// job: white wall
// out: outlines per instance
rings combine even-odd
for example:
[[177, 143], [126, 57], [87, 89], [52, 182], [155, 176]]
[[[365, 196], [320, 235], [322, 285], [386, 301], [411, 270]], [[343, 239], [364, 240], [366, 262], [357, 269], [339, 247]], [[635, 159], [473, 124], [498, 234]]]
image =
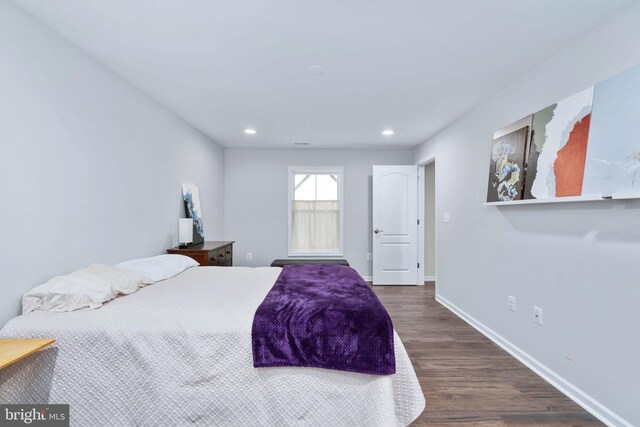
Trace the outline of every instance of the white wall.
[[0, 233], [2, 240], [0, 251], [0, 326], [19, 312], [21, 294], [55, 275], [65, 273], [93, 262], [113, 263], [129, 258], [159, 254], [177, 242], [177, 218], [183, 214], [181, 198], [181, 182], [199, 183], [205, 219], [205, 231], [208, 238], [221, 238], [223, 233], [223, 149], [129, 85], [109, 70], [7, 1], [0, 1], [0, 191]]
[[[371, 201], [371, 178], [373, 165], [411, 164], [411, 151], [339, 150], [312, 150], [302, 149], [280, 150], [225, 149], [225, 239], [236, 241], [234, 252], [234, 265], [266, 266], [277, 258], [287, 258], [287, 235], [288, 166], [344, 166], [344, 256], [362, 276], [371, 276], [371, 262], [366, 259], [367, 252], [372, 252]], [[253, 252], [253, 261], [246, 261], [246, 252]]]
[[[580, 38], [474, 109], [414, 151], [415, 163], [437, 153], [438, 282], [437, 294], [538, 362], [543, 372], [613, 423], [640, 425], [640, 206], [638, 201], [496, 207], [484, 206], [489, 164], [489, 145], [493, 131], [640, 62], [640, 4], [636, 2], [602, 25]], [[532, 320], [534, 304], [544, 309], [544, 326], [535, 325]], [[517, 297], [516, 314], [507, 311], [507, 294]], [[442, 212], [451, 212], [452, 223], [442, 223]]]
[[436, 224], [435, 219], [435, 162], [431, 162], [425, 166], [424, 180], [425, 186], [425, 193], [424, 197], [425, 205], [424, 221], [425, 241], [425, 266], [424, 273], [425, 277], [432, 278], [436, 276], [436, 258], [435, 254], [436, 242], [435, 240], [436, 236], [435, 228]]

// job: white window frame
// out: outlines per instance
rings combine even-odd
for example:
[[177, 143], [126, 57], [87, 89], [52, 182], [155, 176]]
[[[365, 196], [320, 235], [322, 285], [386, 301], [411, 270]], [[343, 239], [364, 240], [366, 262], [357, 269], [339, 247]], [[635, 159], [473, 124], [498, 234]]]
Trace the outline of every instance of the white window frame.
[[[344, 189], [344, 172], [343, 167], [289, 167], [288, 172], [288, 257], [342, 257], [344, 254]], [[338, 251], [326, 252], [328, 251], [296, 251], [292, 250], [292, 204], [294, 197], [295, 174], [328, 174], [330, 173], [338, 176], [338, 196], [340, 208], [340, 227], [339, 231], [340, 241], [340, 246]]]

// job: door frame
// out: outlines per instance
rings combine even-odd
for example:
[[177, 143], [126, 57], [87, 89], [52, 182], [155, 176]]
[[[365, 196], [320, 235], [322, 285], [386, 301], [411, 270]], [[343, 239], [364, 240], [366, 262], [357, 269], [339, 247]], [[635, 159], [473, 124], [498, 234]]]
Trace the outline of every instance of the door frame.
[[[421, 268], [418, 269], [418, 275], [419, 284], [424, 285], [425, 243], [425, 188], [426, 184], [425, 179], [425, 166], [436, 162], [437, 153], [433, 153], [417, 162], [419, 179], [418, 192], [418, 216], [420, 223], [418, 230], [418, 257]], [[434, 220], [435, 224], [435, 248], [434, 252], [435, 266], [435, 282], [437, 288], [438, 262], [438, 231], [437, 208], [438, 199], [437, 174], [437, 163], [436, 165], [436, 176], [434, 184], [434, 208], [435, 216]]]

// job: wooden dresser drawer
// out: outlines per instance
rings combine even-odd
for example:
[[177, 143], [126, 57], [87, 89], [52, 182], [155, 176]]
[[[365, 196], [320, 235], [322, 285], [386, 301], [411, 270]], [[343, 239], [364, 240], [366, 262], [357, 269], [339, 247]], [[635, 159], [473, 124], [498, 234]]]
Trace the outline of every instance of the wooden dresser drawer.
[[226, 265], [228, 266], [232, 266], [233, 256], [233, 245], [227, 245], [225, 249], [225, 255]]
[[226, 264], [226, 252], [225, 248], [221, 248], [216, 250], [212, 251], [209, 252], [209, 265], [214, 266], [225, 266]]
[[202, 266], [233, 266], [233, 241], [225, 241], [223, 242], [210, 242], [185, 248], [174, 248], [167, 250], [168, 253], [173, 254], [179, 254], [191, 257], [195, 260]]
[[214, 266], [218, 265], [217, 252], [215, 251], [213, 251], [208, 253], [208, 265], [210, 266]]

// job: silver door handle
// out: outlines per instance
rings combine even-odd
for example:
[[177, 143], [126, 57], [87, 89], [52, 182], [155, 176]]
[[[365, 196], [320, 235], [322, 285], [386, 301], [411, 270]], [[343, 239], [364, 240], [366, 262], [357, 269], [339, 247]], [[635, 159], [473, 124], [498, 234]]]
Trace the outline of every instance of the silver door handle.
[[384, 232], [382, 231], [384, 230], [376, 229], [375, 228], [374, 233], [377, 234]]

